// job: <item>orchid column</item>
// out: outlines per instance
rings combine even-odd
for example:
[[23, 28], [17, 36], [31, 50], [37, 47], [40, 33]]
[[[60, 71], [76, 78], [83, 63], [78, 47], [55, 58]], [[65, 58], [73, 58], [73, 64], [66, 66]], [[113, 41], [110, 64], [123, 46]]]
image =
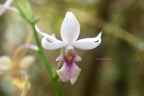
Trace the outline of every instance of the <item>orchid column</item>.
[[64, 47], [65, 47], [65, 52], [63, 56], [59, 56], [56, 61], [63, 62], [64, 62], [63, 67], [61, 69], [57, 70], [57, 73], [60, 79], [64, 82], [69, 81], [70, 79], [71, 84], [74, 84], [78, 77], [81, 70], [75, 63], [77, 61], [81, 61], [81, 57], [75, 54], [74, 49], [75, 48], [84, 50], [88, 50], [96, 48], [101, 42], [101, 34], [103, 33], [99, 33], [98, 36], [97, 36], [93, 38], [88, 38], [77, 40], [79, 36], [80, 32], [80, 25], [78, 21], [72, 12], [67, 12], [65, 17], [62, 23], [61, 28], [61, 35], [62, 41], [57, 39], [56, 37], [52, 36], [49, 35], [44, 33], [36, 26], [35, 27], [37, 31], [38, 32], [43, 36], [44, 36], [41, 43], [42, 43], [42, 47], [49, 50], [53, 50], [58, 49]]

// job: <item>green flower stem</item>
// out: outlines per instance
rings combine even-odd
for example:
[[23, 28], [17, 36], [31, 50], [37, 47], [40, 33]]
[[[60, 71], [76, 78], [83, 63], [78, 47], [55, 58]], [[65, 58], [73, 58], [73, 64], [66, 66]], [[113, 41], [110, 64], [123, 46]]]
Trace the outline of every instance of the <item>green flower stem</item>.
[[36, 20], [31, 8], [29, 4], [30, 3], [25, 2], [25, 7], [24, 8], [18, 5], [17, 6], [18, 11], [19, 9], [19, 13], [23, 18], [23, 19], [29, 23], [32, 29], [36, 43], [39, 49], [39, 51], [38, 52], [47, 70], [49, 75], [50, 75], [50, 77], [52, 80], [52, 82], [54, 86], [56, 92], [56, 96], [62, 96], [62, 94], [60, 86], [56, 78], [55, 79], [55, 75], [56, 77], [55, 72], [53, 72], [51, 67], [44, 53], [43, 49], [41, 45], [41, 41], [40, 43], [37, 32], [35, 28]]
[[43, 50], [42, 51], [42, 47], [38, 37], [38, 35], [35, 29], [35, 23], [30, 23], [33, 31], [34, 35], [37, 45], [39, 48], [39, 54], [41, 57], [41, 58], [44, 63], [47, 70], [52, 80], [52, 82], [54, 86], [56, 93], [57, 96], [62, 96], [62, 94], [60, 86], [57, 80], [58, 79], [53, 78], [53, 72], [49, 63], [50, 62], [48, 62]]

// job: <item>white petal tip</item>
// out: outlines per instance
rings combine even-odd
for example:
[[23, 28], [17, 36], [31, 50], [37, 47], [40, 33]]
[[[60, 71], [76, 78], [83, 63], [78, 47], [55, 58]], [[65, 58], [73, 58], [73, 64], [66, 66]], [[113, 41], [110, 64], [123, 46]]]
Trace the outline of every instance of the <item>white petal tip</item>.
[[101, 31], [98, 35], [99, 38], [101, 38], [102, 34], [103, 31]]
[[65, 14], [67, 15], [74, 14], [70, 11], [69, 11]]
[[72, 85], [76, 82], [81, 71], [81, 69], [79, 69], [79, 71], [76, 77], [74, 78], [70, 78], [70, 82]]
[[70, 18], [71, 17], [75, 17], [76, 18], [74, 14], [71, 12], [69, 11], [65, 14], [67, 15], [65, 16]]
[[76, 82], [80, 74], [81, 70], [76, 64], [74, 64], [73, 69], [72, 73], [71, 71], [70, 81], [72, 85]]
[[70, 83], [73, 85], [76, 81], [78, 79], [74, 80], [76, 79], [70, 79]]

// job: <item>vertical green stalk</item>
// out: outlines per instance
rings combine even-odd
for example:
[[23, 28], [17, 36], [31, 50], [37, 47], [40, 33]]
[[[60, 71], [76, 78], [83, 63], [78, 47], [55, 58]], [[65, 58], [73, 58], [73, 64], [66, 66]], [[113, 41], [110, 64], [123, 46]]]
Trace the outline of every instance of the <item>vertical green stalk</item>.
[[54, 86], [56, 93], [57, 96], [62, 96], [62, 94], [60, 86], [57, 80], [58, 79], [53, 78], [53, 72], [49, 63], [50, 62], [48, 62], [43, 50], [42, 51], [42, 47], [38, 37], [38, 35], [35, 29], [35, 23], [31, 23], [31, 27], [33, 31], [34, 35], [37, 45], [39, 48], [39, 55], [40, 55], [43, 62], [44, 63], [47, 70], [52, 80], [52, 82]]
[[41, 45], [41, 41], [40, 43], [37, 32], [35, 28], [35, 26], [36, 22], [35, 17], [31, 8], [29, 4], [30, 3], [25, 2], [25, 6], [23, 7], [19, 5], [17, 5], [17, 9], [19, 10], [19, 14], [23, 17], [23, 19], [29, 23], [32, 29], [36, 43], [39, 48], [39, 51], [38, 52], [47, 70], [49, 75], [50, 75], [50, 77], [52, 80], [52, 82], [54, 86], [56, 92], [56, 96], [62, 96], [62, 94], [60, 86], [57, 80], [54, 76], [54, 72], [53, 72], [49, 63], [44, 53], [43, 49]]

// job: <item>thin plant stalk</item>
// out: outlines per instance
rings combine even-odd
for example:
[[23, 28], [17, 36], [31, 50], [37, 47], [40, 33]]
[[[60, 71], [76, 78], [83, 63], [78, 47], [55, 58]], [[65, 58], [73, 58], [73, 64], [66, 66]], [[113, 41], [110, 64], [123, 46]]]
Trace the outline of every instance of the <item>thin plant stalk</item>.
[[33, 31], [35, 39], [36, 42], [38, 47], [39, 47], [39, 52], [38, 50], [40, 57], [41, 55], [42, 61], [43, 61], [48, 72], [52, 80], [52, 82], [54, 86], [56, 93], [57, 96], [62, 96], [62, 94], [60, 86], [57, 80], [57, 78], [56, 80], [53, 76], [53, 72], [49, 63], [50, 62], [48, 62], [43, 50], [42, 51], [42, 47], [38, 37], [38, 35], [35, 29], [35, 23], [31, 23], [31, 27]]

